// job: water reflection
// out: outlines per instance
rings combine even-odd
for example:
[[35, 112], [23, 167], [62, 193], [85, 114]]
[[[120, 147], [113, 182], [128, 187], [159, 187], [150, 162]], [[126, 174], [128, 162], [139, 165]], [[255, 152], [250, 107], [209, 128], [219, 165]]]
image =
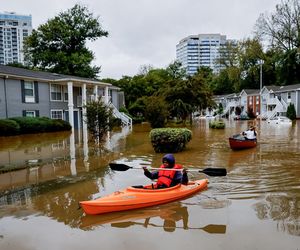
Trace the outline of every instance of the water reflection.
[[[16, 167], [21, 170], [0, 174], [0, 193], [6, 190], [13, 190], [46, 181], [70, 175], [75, 176], [82, 171], [87, 172], [99, 167], [99, 165], [108, 165], [115, 153], [109, 150], [116, 149], [120, 142], [130, 131], [124, 128], [119, 131], [114, 131], [107, 140], [110, 149], [104, 148], [104, 150], [98, 146], [91, 144], [89, 146], [89, 140], [87, 131], [80, 131], [76, 130], [71, 133], [67, 132], [57, 133], [52, 133], [33, 135], [26, 135], [11, 137], [0, 137], [0, 167]], [[96, 155], [98, 158], [93, 157]]]
[[102, 226], [109, 223], [111, 227], [123, 228], [127, 228], [133, 226], [141, 226], [146, 228], [150, 227], [161, 228], [167, 232], [173, 232], [177, 229], [191, 230], [194, 229], [206, 231], [208, 233], [225, 234], [226, 230], [226, 225], [221, 225], [211, 224], [201, 227], [193, 227], [189, 226], [189, 219], [188, 206], [183, 206], [181, 202], [177, 202], [166, 205], [158, 206], [158, 207], [135, 210], [135, 211], [120, 212], [103, 215], [95, 216], [86, 216], [82, 218], [82, 223], [80, 227], [86, 230], [93, 230], [97, 227]]
[[285, 195], [268, 195], [265, 200], [262, 201], [255, 204], [255, 209], [258, 218], [262, 220], [271, 219], [277, 222], [277, 229], [280, 231], [286, 232], [292, 235], [296, 236], [300, 236], [300, 197], [289, 197]]

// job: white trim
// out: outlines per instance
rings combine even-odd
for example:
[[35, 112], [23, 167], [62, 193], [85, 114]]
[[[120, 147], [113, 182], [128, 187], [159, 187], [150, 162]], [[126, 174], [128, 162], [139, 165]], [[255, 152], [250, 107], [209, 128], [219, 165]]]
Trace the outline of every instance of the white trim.
[[[61, 119], [64, 120], [63, 111], [63, 109], [51, 109], [50, 112], [51, 119]], [[54, 118], [52, 112], [61, 112], [61, 118], [55, 118], [57, 117]]]

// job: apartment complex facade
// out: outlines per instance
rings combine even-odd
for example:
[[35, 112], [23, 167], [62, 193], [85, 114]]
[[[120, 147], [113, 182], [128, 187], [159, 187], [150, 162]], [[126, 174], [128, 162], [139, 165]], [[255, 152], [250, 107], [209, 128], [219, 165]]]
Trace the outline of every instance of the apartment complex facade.
[[220, 56], [220, 49], [226, 45], [227, 40], [225, 35], [217, 34], [200, 34], [196, 35], [192, 35], [182, 39], [176, 46], [176, 59], [181, 62], [183, 66], [186, 70], [189, 75], [192, 75], [196, 73], [198, 68], [202, 66], [210, 67], [215, 72], [219, 72], [221, 68], [216, 61]]
[[[271, 119], [277, 116], [286, 116], [288, 107], [291, 103], [294, 105], [296, 113], [296, 118], [299, 119], [300, 117], [300, 84], [292, 84], [294, 85], [278, 86], [271, 85], [269, 86], [265, 86], [261, 89], [244, 89], [239, 93], [234, 93], [226, 95], [219, 96], [215, 96], [214, 99], [218, 107], [220, 103], [223, 108], [222, 116], [235, 117], [235, 110], [238, 106], [241, 111], [241, 115], [245, 115], [251, 110], [255, 116], [264, 119]], [[207, 111], [207, 113], [213, 113], [217, 110], [210, 111], [212, 112]]]
[[31, 15], [26, 15], [18, 14], [14, 12], [0, 12], [0, 64], [5, 65], [11, 63], [24, 63], [23, 44], [24, 39], [32, 33], [32, 19]]
[[125, 106], [124, 99], [124, 94], [119, 88], [108, 83], [105, 83], [98, 80], [48, 72], [36, 71], [8, 66], [0, 65], [0, 119], [15, 117], [48, 117], [52, 119], [60, 119], [69, 121], [73, 128], [80, 128], [86, 125], [84, 119], [86, 115], [86, 104], [90, 101], [102, 99], [104, 103], [110, 106], [113, 110], [113, 114], [122, 121], [123, 125], [132, 125], [131, 119], [124, 114], [118, 111], [120, 107]]

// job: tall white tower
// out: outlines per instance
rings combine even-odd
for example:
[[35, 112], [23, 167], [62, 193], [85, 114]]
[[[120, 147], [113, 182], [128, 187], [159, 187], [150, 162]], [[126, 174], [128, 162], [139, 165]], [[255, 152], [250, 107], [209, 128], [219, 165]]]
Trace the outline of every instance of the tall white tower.
[[206, 66], [211, 68], [214, 72], [218, 72], [220, 69], [220, 65], [216, 64], [216, 59], [220, 57], [220, 51], [219, 53], [220, 48], [226, 44], [226, 36], [219, 34], [200, 34], [198, 35], [192, 35], [185, 38], [180, 41], [176, 46], [176, 59], [182, 63], [183, 67], [185, 67], [189, 75], [192, 75], [196, 73], [198, 68], [202, 66]]
[[0, 12], [0, 64], [5, 64], [17, 62], [22, 63], [24, 62], [23, 45], [24, 38], [28, 37], [32, 32], [32, 19], [31, 15], [27, 15], [17, 14], [14, 12]]

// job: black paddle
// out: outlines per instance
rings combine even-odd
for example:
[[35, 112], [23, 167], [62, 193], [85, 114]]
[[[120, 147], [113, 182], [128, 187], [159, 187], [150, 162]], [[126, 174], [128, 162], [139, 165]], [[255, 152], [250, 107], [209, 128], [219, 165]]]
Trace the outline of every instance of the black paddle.
[[[206, 175], [211, 176], [226, 176], [227, 174], [227, 172], [225, 168], [206, 168], [204, 169], [187, 169], [188, 172], [195, 171], [206, 174]], [[130, 169], [141, 169], [143, 168], [137, 167], [132, 167], [125, 164], [117, 163], [109, 163], [109, 165], [112, 170], [119, 171], [126, 171]], [[160, 168], [150, 168], [146, 167], [149, 169], [156, 170], [165, 170], [167, 169]], [[182, 169], [168, 169], [169, 170], [178, 171], [182, 171]]]

